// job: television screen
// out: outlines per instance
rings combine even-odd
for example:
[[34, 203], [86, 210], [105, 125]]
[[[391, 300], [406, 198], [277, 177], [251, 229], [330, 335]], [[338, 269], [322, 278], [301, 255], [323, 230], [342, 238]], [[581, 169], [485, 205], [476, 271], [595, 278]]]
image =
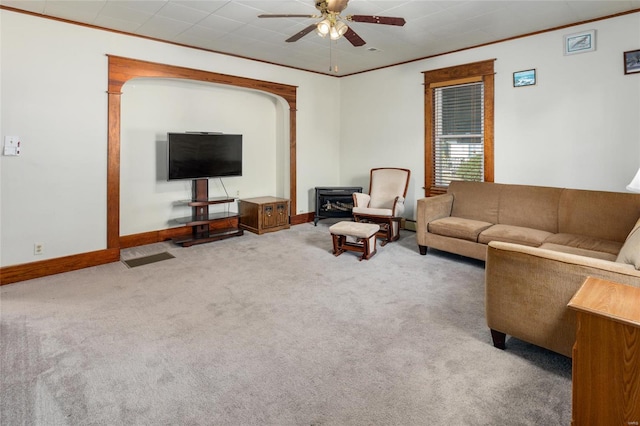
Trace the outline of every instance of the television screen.
[[237, 176], [242, 176], [242, 135], [232, 134], [192, 133], [168, 133], [168, 180]]

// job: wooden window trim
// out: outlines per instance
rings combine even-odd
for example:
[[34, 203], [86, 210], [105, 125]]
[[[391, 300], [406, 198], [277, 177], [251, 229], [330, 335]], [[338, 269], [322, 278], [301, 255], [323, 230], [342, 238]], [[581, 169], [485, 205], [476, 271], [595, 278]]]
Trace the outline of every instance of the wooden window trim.
[[431, 186], [434, 181], [433, 150], [433, 92], [435, 88], [460, 84], [483, 81], [485, 94], [484, 99], [484, 182], [494, 182], [494, 59], [423, 72], [424, 78], [425, 103], [424, 107], [425, 139], [425, 155], [424, 160], [425, 174], [424, 188], [426, 197], [445, 193], [448, 188]]

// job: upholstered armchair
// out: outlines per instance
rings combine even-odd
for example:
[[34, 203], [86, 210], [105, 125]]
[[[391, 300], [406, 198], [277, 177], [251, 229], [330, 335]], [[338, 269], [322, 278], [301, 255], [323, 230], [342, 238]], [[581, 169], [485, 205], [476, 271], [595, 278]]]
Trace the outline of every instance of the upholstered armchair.
[[399, 168], [373, 168], [370, 173], [370, 182], [369, 193], [353, 193], [354, 206], [353, 211], [354, 220], [358, 222], [369, 222], [379, 224], [381, 228], [378, 236], [382, 239], [381, 246], [398, 239], [401, 219], [405, 208], [404, 204], [410, 177], [410, 170]]

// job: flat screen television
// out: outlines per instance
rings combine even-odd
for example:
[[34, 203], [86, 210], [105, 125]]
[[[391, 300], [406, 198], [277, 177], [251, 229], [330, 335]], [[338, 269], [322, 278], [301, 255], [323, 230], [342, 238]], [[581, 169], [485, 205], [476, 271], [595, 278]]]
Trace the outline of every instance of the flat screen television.
[[242, 135], [234, 134], [204, 133], [168, 133], [168, 180], [195, 179], [219, 177], [242, 176]]

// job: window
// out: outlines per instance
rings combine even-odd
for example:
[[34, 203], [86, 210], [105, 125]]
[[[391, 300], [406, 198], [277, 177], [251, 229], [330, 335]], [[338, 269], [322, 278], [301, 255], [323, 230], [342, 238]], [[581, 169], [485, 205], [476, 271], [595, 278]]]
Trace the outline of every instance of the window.
[[481, 82], [452, 86], [448, 86], [435, 89], [433, 100], [434, 104], [434, 132], [433, 141], [434, 153], [433, 158], [435, 173], [435, 187], [447, 187], [452, 180], [463, 180], [482, 181], [484, 176], [483, 171], [484, 144], [483, 119], [483, 86]]
[[427, 196], [435, 195], [446, 192], [450, 182], [454, 180], [493, 181], [493, 60], [425, 72], [425, 191]]

